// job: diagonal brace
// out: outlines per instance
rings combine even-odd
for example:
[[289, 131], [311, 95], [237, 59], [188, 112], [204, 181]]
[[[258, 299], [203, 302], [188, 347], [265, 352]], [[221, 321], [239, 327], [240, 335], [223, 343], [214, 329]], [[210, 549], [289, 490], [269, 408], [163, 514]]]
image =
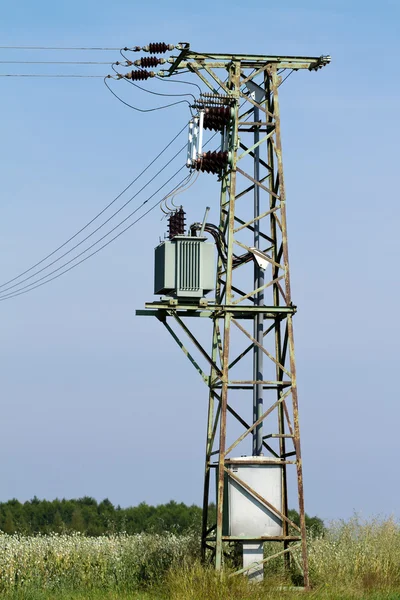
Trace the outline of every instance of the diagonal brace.
[[161, 321], [181, 349], [188, 358], [200, 375], [206, 384], [209, 385], [210, 378], [204, 372], [189, 352], [174, 331], [166, 321]]
[[221, 379], [222, 376], [222, 372], [206, 351], [201, 345], [183, 321], [179, 318], [175, 312], [174, 312], [173, 316], [185, 332], [196, 347], [208, 362]]
[[262, 504], [264, 505], [277, 515], [279, 517], [290, 525], [298, 531], [300, 532], [300, 528], [292, 521], [266, 499], [258, 493], [246, 483], [242, 480], [229, 469], [226, 467], [224, 467], [225, 470], [231, 478], [252, 495]]
[[270, 353], [250, 334], [234, 319], [232, 317], [232, 321], [236, 326], [236, 327], [252, 341], [254, 345], [260, 348], [268, 357], [271, 360], [291, 379], [291, 375], [282, 364], [273, 357], [271, 353]]

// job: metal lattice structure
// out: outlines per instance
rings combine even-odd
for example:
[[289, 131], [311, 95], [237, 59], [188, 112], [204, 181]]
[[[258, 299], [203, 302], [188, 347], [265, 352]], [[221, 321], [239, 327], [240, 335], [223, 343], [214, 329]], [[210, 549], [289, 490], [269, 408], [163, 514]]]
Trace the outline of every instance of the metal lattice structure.
[[[293, 317], [296, 311], [291, 292], [286, 215], [286, 200], [282, 157], [279, 88], [284, 70], [317, 70], [329, 62], [329, 57], [288, 57], [204, 54], [192, 52], [188, 46], [182, 45], [179, 55], [169, 60], [171, 66], [163, 75], [170, 76], [184, 69], [196, 75], [209, 90], [208, 101], [224, 108], [221, 121], [222, 149], [202, 155], [196, 168], [217, 173], [221, 181], [219, 230], [226, 244], [226, 256], [218, 258], [215, 301], [202, 299], [195, 304], [170, 299], [148, 303], [145, 310], [137, 313], [156, 316], [184, 351], [208, 387], [209, 399], [205, 467], [202, 540], [203, 556], [211, 555], [218, 571], [223, 565], [225, 545], [233, 541], [262, 543], [270, 540], [282, 546], [276, 552], [264, 558], [262, 563], [282, 554], [287, 565], [292, 557], [303, 575], [305, 588], [309, 586], [299, 421], [293, 329]], [[224, 530], [224, 507], [228, 478], [279, 519], [283, 535], [252, 538], [228, 536]], [[237, 476], [232, 468], [236, 453], [252, 438], [252, 456], [262, 457], [262, 463], [281, 467], [282, 503], [277, 507]], [[212, 343], [210, 353], [202, 345], [188, 323], [195, 317], [209, 320], [212, 326]], [[297, 490], [299, 527], [289, 518], [288, 483], [291, 471]], [[211, 490], [211, 474], [214, 469], [216, 474], [217, 520], [209, 524], [208, 512]], [[198, 361], [181, 339], [180, 333], [184, 333], [201, 357]], [[237, 424], [243, 431], [237, 436]], [[234, 405], [240, 395], [240, 406]], [[201, 361], [210, 368], [209, 374]]]

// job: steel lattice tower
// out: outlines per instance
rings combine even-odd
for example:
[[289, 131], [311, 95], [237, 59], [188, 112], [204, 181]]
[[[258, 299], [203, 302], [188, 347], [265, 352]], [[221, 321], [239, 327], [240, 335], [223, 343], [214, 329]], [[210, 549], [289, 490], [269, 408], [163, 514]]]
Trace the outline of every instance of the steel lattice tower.
[[[198, 169], [217, 172], [221, 181], [219, 229], [226, 242], [226, 261], [218, 258], [215, 301], [202, 300], [196, 304], [169, 300], [148, 303], [145, 310], [136, 313], [156, 316], [167, 329], [200, 374], [209, 389], [204, 488], [202, 545], [204, 557], [210, 551], [217, 570], [222, 569], [225, 544], [239, 539], [225, 533], [223, 523], [227, 481], [232, 481], [280, 520], [283, 535], [252, 538], [240, 537], [239, 542], [278, 542], [282, 547], [261, 562], [283, 555], [288, 566], [291, 556], [303, 575], [305, 588], [309, 587], [302, 467], [293, 329], [293, 317], [296, 311], [291, 294], [279, 100], [279, 88], [284, 70], [317, 70], [330, 62], [330, 57], [292, 57], [200, 54], [183, 45], [179, 55], [168, 60], [173, 64], [163, 75], [169, 76], [185, 69], [198, 76], [209, 89], [211, 98], [231, 108], [231, 118], [223, 133], [224, 153], [199, 159]], [[238, 451], [248, 438], [252, 438], [252, 456], [261, 458], [263, 464], [279, 465], [281, 472], [282, 498], [280, 506], [275, 506], [235, 474], [233, 451]], [[206, 351], [185, 320], [196, 317], [212, 321], [212, 337], [211, 352]], [[297, 491], [300, 527], [289, 518], [288, 482], [291, 470]], [[216, 472], [217, 498], [217, 520], [213, 525], [208, 522], [212, 470]], [[188, 350], [171, 323], [187, 336], [211, 370], [210, 374]], [[232, 437], [233, 422], [242, 426], [243, 432]], [[233, 336], [240, 351], [232, 356]], [[239, 408], [233, 406], [238, 390], [241, 398]], [[253, 407], [250, 421], [249, 404]]]

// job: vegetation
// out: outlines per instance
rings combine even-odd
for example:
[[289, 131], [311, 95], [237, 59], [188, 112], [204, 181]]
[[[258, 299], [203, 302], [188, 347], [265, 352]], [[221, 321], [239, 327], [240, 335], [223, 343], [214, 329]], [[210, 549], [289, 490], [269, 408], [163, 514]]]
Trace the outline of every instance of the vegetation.
[[107, 498], [98, 503], [95, 499], [88, 497], [70, 500], [65, 499], [48, 501], [35, 498], [23, 504], [14, 499], [4, 503], [0, 503], [0, 529], [7, 534], [20, 533], [25, 535], [76, 532], [83, 533], [90, 536], [97, 536], [109, 533], [124, 533], [133, 534], [146, 532], [159, 533], [167, 531], [175, 533], [184, 533], [200, 526], [201, 518], [201, 509], [196, 506], [190, 506], [172, 501], [166, 504], [155, 507], [142, 503], [135, 507], [123, 508], [113, 505]]
[[[202, 512], [200, 508], [194, 505], [190, 506], [172, 501], [166, 504], [156, 506], [152, 506], [142, 503], [135, 507], [123, 508], [115, 507], [107, 498], [99, 503], [90, 496], [75, 500], [57, 500], [50, 501], [40, 500], [35, 497], [31, 500], [22, 504], [15, 499], [0, 504], [0, 530], [8, 534], [19, 533], [25, 535], [76, 532], [91, 536], [96, 536], [111, 533], [126, 533], [131, 535], [138, 533], [158, 533], [169, 532], [177, 534], [184, 534], [194, 530], [200, 532], [201, 516]], [[306, 516], [307, 526], [313, 529], [314, 533], [319, 534], [323, 532], [324, 527], [321, 518]], [[289, 517], [298, 524], [299, 518], [297, 511], [290, 511]], [[215, 505], [210, 505], [210, 521], [215, 517]]]
[[[0, 594], [3, 599], [34, 600], [62, 599], [75, 600], [87, 599], [100, 600], [163, 600], [281, 600], [298, 598], [298, 592], [286, 591], [292, 583], [285, 575], [278, 559], [269, 569], [265, 583], [259, 585], [251, 584], [242, 576], [218, 578], [212, 569], [200, 566], [198, 554], [199, 541], [197, 534], [147, 533], [133, 535], [117, 534], [95, 537], [74, 533], [31, 536], [0, 534]], [[328, 528], [324, 535], [309, 533], [309, 560], [313, 590], [308, 597], [317, 600], [400, 600], [400, 528], [393, 520], [362, 522], [355, 517], [349, 523], [338, 523]]]

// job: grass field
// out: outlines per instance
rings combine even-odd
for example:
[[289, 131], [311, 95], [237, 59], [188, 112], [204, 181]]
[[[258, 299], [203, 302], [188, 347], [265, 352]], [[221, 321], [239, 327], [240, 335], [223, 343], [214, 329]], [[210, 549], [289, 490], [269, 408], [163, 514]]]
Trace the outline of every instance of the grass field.
[[305, 596], [310, 599], [341, 600], [400, 600], [400, 528], [393, 520], [362, 522], [354, 517], [351, 521], [331, 526], [324, 537], [311, 538], [309, 542], [310, 573], [313, 588], [311, 592], [285, 591], [284, 587], [292, 584], [284, 575], [281, 563], [277, 562], [271, 566], [263, 584], [250, 584], [243, 576], [217, 578], [213, 570], [200, 566], [198, 554], [198, 539], [196, 535], [177, 536], [169, 534], [161, 535], [114, 535], [92, 538], [76, 535], [55, 535], [31, 537], [0, 534], [0, 596], [5, 599], [34, 600], [65, 599], [122, 600], [126, 599], [161, 600], [260, 600], [291, 599]]

